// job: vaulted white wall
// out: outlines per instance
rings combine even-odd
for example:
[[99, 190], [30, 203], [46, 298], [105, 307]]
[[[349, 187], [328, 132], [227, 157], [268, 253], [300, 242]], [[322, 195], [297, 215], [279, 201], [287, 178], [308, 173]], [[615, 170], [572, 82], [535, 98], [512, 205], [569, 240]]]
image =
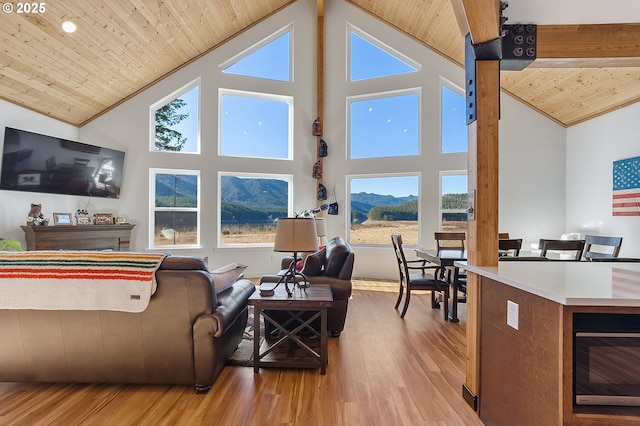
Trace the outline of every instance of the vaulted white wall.
[[572, 127], [567, 131], [566, 202], [566, 227], [568, 231], [623, 237], [623, 241], [620, 256], [625, 257], [640, 257], [640, 216], [617, 217], [612, 215], [612, 191], [613, 161], [640, 156], [640, 104], [635, 104]]

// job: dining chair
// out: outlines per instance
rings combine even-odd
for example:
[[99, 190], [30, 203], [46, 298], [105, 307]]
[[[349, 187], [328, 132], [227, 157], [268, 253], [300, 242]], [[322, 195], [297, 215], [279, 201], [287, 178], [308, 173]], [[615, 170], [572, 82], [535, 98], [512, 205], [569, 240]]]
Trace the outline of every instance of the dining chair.
[[568, 260], [577, 261], [581, 260], [583, 251], [585, 246], [585, 240], [568, 240], [546, 239], [540, 239], [539, 243], [539, 247], [541, 251], [540, 256], [543, 257], [547, 257], [547, 253], [549, 250], [560, 251], [565, 251], [575, 252], [575, 255], [573, 259], [566, 259]]
[[613, 262], [626, 263], [624, 262], [631, 263], [640, 263], [640, 258], [633, 258], [625, 257], [627, 258], [619, 257], [594, 257], [589, 259], [593, 262]]
[[444, 316], [446, 322], [448, 315], [449, 284], [444, 279], [444, 272], [442, 268], [436, 265], [428, 263], [425, 259], [407, 260], [404, 253], [401, 234], [392, 234], [391, 238], [398, 266], [399, 274], [399, 294], [395, 306], [397, 310], [404, 295], [404, 305], [400, 317], [404, 318], [409, 305], [412, 290], [431, 290], [431, 302], [432, 308], [436, 309], [440, 307], [440, 303], [436, 298], [435, 292], [443, 292]]
[[522, 239], [499, 239], [498, 242], [499, 254], [501, 257], [506, 256], [519, 256], [522, 245]]
[[[437, 246], [437, 251], [446, 250], [465, 250], [466, 233], [462, 232], [435, 232], [434, 236]], [[459, 268], [446, 268], [449, 270], [443, 271], [447, 282], [451, 285], [456, 285], [459, 292], [466, 296], [467, 280], [467, 274], [466, 270]], [[465, 302], [467, 297], [463, 297], [460, 301]]]
[[466, 234], [463, 232], [435, 232], [434, 237], [436, 241], [438, 251], [443, 249], [450, 250], [464, 250], [465, 246]]
[[[591, 260], [594, 258], [617, 258], [622, 244], [622, 237], [599, 236], [595, 235], [585, 235], [584, 259]], [[606, 248], [607, 247], [606, 251], [599, 251]]]
[[501, 232], [503, 233], [498, 233], [498, 239], [510, 239], [510, 234], [507, 232]]
[[500, 261], [549, 261], [550, 259], [546, 257], [538, 256], [502, 256], [497, 259]]

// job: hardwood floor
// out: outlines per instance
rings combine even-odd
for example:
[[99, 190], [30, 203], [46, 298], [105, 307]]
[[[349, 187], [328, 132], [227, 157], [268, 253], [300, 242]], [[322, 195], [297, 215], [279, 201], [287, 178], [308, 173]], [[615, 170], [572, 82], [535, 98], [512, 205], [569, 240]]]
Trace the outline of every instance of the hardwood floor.
[[462, 399], [461, 390], [464, 379], [466, 306], [460, 305], [460, 324], [444, 322], [441, 310], [431, 310], [428, 292], [414, 293], [404, 320], [393, 307], [397, 296], [397, 283], [356, 279], [345, 328], [340, 338], [329, 339], [329, 365], [323, 377], [317, 370], [263, 369], [256, 375], [250, 367], [226, 367], [210, 391], [204, 395], [195, 394], [192, 387], [148, 385], [104, 385], [0, 383], [0, 424], [24, 425], [339, 425], [483, 425], [477, 415]]

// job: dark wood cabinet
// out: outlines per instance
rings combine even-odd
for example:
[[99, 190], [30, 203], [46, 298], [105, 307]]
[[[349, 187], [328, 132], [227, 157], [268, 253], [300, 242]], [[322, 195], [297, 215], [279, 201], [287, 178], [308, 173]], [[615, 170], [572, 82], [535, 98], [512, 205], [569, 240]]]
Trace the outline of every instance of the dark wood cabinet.
[[27, 250], [103, 250], [130, 251], [131, 232], [135, 225], [127, 224], [128, 225], [85, 225], [73, 226], [69, 225], [47, 226], [21, 226], [25, 234]]

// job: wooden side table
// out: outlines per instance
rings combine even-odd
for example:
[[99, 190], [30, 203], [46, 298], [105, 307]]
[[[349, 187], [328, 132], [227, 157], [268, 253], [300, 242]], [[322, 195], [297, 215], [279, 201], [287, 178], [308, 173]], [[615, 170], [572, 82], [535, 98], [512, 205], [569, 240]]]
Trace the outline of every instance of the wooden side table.
[[[332, 306], [333, 298], [329, 284], [315, 284], [303, 289], [296, 287], [293, 291], [293, 297], [288, 297], [283, 284], [279, 284], [272, 296], [261, 296], [258, 290], [249, 297], [249, 305], [254, 306], [254, 372], [258, 372], [260, 367], [272, 366], [279, 367], [306, 368], [320, 368], [320, 373], [325, 375], [328, 362], [327, 343], [327, 309]], [[273, 325], [281, 334], [272, 341], [265, 336], [264, 342], [260, 342], [260, 316], [267, 322]], [[284, 324], [280, 324], [271, 317], [268, 311], [283, 311], [288, 312], [290, 319]], [[320, 333], [314, 329], [310, 324], [319, 317], [321, 321]], [[313, 314], [306, 318], [301, 318], [301, 314], [310, 310]], [[301, 335], [303, 331], [309, 334], [311, 339]], [[272, 286], [276, 284], [265, 284]]]

